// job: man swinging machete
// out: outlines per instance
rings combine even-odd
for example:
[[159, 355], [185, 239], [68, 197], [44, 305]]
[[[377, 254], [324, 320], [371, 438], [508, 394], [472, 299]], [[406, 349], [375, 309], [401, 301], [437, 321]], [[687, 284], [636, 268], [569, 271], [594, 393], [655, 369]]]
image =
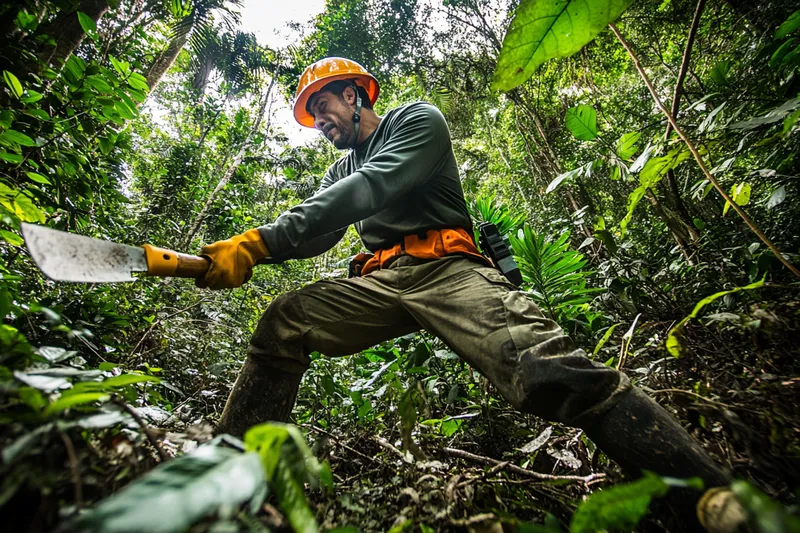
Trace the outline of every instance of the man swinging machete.
[[370, 255], [350, 270], [354, 277], [322, 281], [276, 298], [263, 315], [250, 342], [247, 359], [229, 397], [217, 431], [241, 436], [250, 426], [266, 421], [288, 421], [311, 351], [337, 357], [356, 353], [380, 342], [424, 329], [446, 342], [462, 359], [481, 372], [516, 409], [582, 429], [606, 454], [629, 471], [637, 473], [644, 469], [675, 478], [700, 476], [708, 487], [726, 485], [729, 479], [673, 417], [616, 370], [590, 360], [553, 321], [546, 318], [534, 304], [486, 260], [475, 244], [447, 124], [441, 112], [431, 104], [418, 102], [398, 107], [379, 117], [372, 108], [379, 94], [379, 82], [358, 63], [344, 58], [325, 58], [309, 66], [302, 74], [294, 101], [294, 116], [301, 125], [319, 129], [336, 148], [350, 150], [327, 170], [319, 191], [269, 224], [202, 248], [201, 254], [213, 262], [199, 286], [214, 289], [239, 287], [250, 278], [254, 264], [317, 256], [334, 246], [353, 223]]

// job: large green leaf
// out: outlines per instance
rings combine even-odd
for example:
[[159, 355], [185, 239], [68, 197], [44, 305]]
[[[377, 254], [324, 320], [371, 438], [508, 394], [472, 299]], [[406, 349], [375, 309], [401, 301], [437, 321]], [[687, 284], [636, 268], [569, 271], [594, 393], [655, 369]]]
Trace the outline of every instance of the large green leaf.
[[784, 120], [785, 117], [800, 107], [800, 98], [793, 98], [778, 106], [770, 110], [761, 116], [747, 120], [734, 123], [729, 126], [730, 129], [735, 129], [750, 130], [755, 129], [764, 125], [772, 124]]
[[253, 427], [245, 434], [245, 445], [247, 450], [256, 451], [260, 457], [269, 483], [277, 495], [280, 506], [286, 515], [294, 531], [302, 533], [317, 533], [318, 525], [305, 497], [303, 488], [305, 483], [318, 484], [320, 479], [327, 479], [327, 476], [321, 476], [326, 467], [320, 465], [308, 447], [303, 436], [297, 427], [289, 424], [268, 423]]
[[800, 27], [800, 11], [796, 11], [785, 21], [782, 23], [775, 33], [775, 38], [780, 39], [788, 35]]
[[245, 453], [208, 443], [194, 452], [162, 464], [121, 491], [80, 516], [71, 524], [70, 531], [108, 533], [145, 531], [149, 533], [163, 533], [183, 531], [199, 520], [222, 511], [228, 513], [245, 502], [255, 500], [261, 502], [266, 493], [265, 476], [257, 453]]
[[[730, 198], [739, 206], [744, 206], [748, 204], [750, 200], [751, 192], [752, 188], [750, 184], [746, 182], [742, 182], [735, 185], [731, 190]], [[731, 206], [730, 202], [727, 201], [723, 209], [723, 216], [727, 214]]]
[[0, 143], [7, 146], [14, 147], [17, 145], [21, 146], [32, 147], [36, 145], [35, 141], [27, 135], [15, 130], [10, 129], [0, 134]]
[[631, 132], [625, 134], [617, 141], [616, 148], [616, 153], [622, 160], [628, 160], [635, 154], [638, 149], [638, 142], [641, 136], [641, 132]]
[[644, 477], [632, 483], [612, 487], [594, 493], [577, 509], [572, 518], [570, 528], [571, 533], [585, 533], [605, 530], [622, 531], [632, 531], [647, 512], [652, 498], [663, 496], [669, 488], [666, 482], [654, 474], [647, 473]]
[[778, 502], [774, 500], [746, 481], [736, 481], [731, 484], [731, 489], [737, 499], [747, 511], [750, 517], [752, 529], [761, 533], [772, 533], [795, 532], [800, 531], [800, 518], [792, 515], [788, 509]]
[[17, 98], [20, 99], [23, 93], [23, 88], [20, 82], [16, 76], [12, 73], [4, 70], [3, 73], [3, 77], [6, 83], [11, 90], [13, 95]]
[[554, 1], [532, 0], [522, 0], [506, 35], [500, 52], [492, 86], [494, 90], [508, 91], [526, 81], [541, 64], [550, 59], [569, 56], [577, 52], [609, 24], [618, 18], [632, 2], [632, 0], [558, 0]]
[[[628, 198], [626, 215], [620, 223], [621, 234], [624, 236], [637, 206], [640, 201], [645, 195], [648, 189], [656, 185], [666, 174], [670, 170], [675, 168], [683, 162], [691, 157], [691, 153], [683, 147], [678, 147], [668, 152], [665, 156], [647, 159], [639, 175], [640, 186], [630, 193]], [[632, 171], [636, 165], [636, 163], [631, 167]]]
[[77, 12], [78, 19], [81, 26], [85, 33], [92, 35], [96, 32], [97, 28], [96, 23], [91, 17], [82, 12]]
[[567, 110], [565, 118], [566, 125], [570, 132], [577, 138], [581, 140], [592, 140], [597, 138], [596, 112], [593, 107], [582, 104]]

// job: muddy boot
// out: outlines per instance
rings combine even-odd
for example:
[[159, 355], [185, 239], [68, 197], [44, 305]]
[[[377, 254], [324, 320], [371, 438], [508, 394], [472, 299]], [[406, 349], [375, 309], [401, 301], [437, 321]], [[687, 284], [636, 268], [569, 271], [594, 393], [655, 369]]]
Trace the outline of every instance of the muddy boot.
[[241, 438], [250, 427], [266, 421], [287, 422], [294, 405], [302, 375], [288, 372], [259, 363], [249, 356], [242, 368], [229, 396], [219, 423], [216, 429], [216, 434], [226, 433]]
[[[651, 399], [643, 392], [635, 388], [624, 394], [619, 402], [607, 412], [584, 426], [587, 435], [597, 444], [600, 449], [632, 475], [640, 476], [642, 470], [648, 470], [661, 475], [679, 478], [700, 477], [704, 482], [706, 489], [729, 484], [730, 478], [668, 412]], [[695, 507], [701, 495], [700, 491], [671, 489], [666, 501], [673, 518], [670, 522], [677, 520], [680, 524], [681, 531], [703, 531], [697, 520]]]

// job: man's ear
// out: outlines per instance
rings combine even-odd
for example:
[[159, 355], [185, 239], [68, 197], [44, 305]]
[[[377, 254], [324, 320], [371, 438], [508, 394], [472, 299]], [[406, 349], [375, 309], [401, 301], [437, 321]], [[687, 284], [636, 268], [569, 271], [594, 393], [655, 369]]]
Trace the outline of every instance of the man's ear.
[[355, 89], [351, 86], [349, 86], [344, 89], [343, 94], [345, 101], [348, 105], [356, 105], [356, 94]]

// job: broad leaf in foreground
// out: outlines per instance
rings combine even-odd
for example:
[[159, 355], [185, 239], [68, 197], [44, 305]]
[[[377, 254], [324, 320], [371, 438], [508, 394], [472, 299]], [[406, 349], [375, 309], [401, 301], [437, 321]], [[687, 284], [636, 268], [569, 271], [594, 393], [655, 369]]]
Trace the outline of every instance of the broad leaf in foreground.
[[255, 500], [260, 504], [266, 494], [266, 481], [258, 453], [247, 453], [211, 444], [199, 447], [195, 452], [164, 463], [126, 488], [80, 516], [71, 524], [70, 531], [115, 533], [145, 531], [149, 533], [162, 533], [183, 531], [203, 517], [215, 514], [221, 510], [229, 512], [245, 502]]
[[643, 477], [633, 482], [604, 489], [593, 494], [581, 504], [572, 517], [570, 528], [571, 533], [584, 533], [607, 530], [614, 531], [632, 531], [646, 514], [652, 499], [664, 496], [671, 487], [676, 487], [702, 490], [703, 484], [699, 478], [679, 479], [664, 477], [645, 471]]
[[547, 2], [540, 0], [522, 0], [506, 35], [500, 53], [492, 85], [495, 90], [508, 91], [526, 81], [541, 64], [550, 59], [569, 56], [577, 52], [609, 24], [618, 18], [632, 2], [632, 0], [560, 0]]
[[245, 435], [245, 445], [247, 450], [259, 457], [269, 483], [277, 496], [280, 507], [285, 514], [294, 531], [300, 533], [318, 533], [318, 525], [305, 497], [304, 484], [318, 485], [320, 481], [326, 486], [332, 488], [332, 477], [327, 463], [321, 465], [312, 453], [299, 429], [294, 425], [277, 423], [266, 423], [252, 427]]

